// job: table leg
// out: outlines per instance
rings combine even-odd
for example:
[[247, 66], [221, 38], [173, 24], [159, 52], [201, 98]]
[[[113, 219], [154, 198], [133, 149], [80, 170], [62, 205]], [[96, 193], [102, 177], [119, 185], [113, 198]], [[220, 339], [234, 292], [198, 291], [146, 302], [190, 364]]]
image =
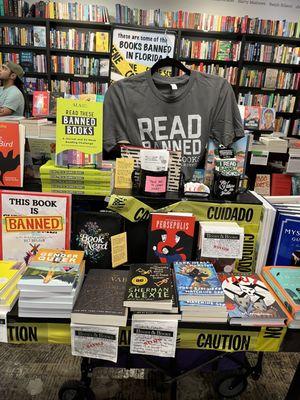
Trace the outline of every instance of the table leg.
[[285, 398], [285, 400], [299, 400], [300, 398], [300, 361], [298, 364], [291, 383], [287, 394]]

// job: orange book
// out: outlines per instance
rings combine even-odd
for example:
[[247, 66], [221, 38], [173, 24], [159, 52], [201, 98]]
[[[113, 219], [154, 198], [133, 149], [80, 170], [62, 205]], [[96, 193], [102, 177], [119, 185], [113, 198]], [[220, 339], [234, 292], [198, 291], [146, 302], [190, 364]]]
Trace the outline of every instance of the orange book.
[[38, 266], [42, 265], [51, 267], [56, 265], [63, 266], [70, 266], [79, 267], [82, 261], [83, 261], [84, 253], [83, 251], [75, 250], [48, 249], [42, 249], [37, 250], [39, 251], [30, 259], [30, 266]]
[[23, 187], [24, 156], [25, 138], [25, 132], [24, 127], [16, 123], [0, 122], [0, 186], [15, 187]]
[[268, 266], [263, 268], [262, 274], [265, 279], [269, 285], [279, 298], [294, 319], [300, 319], [300, 295], [298, 290], [299, 286], [300, 276], [300, 270], [299, 266]]
[[34, 91], [33, 96], [33, 105], [32, 114], [34, 117], [39, 116], [48, 116], [49, 114], [49, 110], [50, 96], [49, 92], [45, 91]]

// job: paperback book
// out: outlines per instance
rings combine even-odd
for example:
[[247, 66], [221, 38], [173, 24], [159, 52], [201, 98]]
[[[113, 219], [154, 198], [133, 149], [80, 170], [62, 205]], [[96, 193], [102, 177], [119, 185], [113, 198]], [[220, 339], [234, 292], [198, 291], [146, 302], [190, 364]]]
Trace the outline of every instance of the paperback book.
[[150, 219], [148, 237], [147, 262], [154, 262], [169, 263], [188, 260], [191, 259], [193, 247], [193, 241], [195, 225], [195, 217], [189, 213], [151, 213]]

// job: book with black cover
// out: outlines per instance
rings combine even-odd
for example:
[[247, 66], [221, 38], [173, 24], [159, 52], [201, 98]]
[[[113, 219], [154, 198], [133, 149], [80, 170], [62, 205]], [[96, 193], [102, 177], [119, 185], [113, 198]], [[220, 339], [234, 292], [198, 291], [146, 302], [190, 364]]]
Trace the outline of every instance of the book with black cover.
[[112, 264], [111, 257], [111, 236], [121, 233], [123, 230], [123, 220], [121, 216], [116, 213], [110, 211], [88, 212], [83, 212], [76, 213], [73, 220], [72, 249], [83, 250], [85, 253], [85, 259], [88, 267], [105, 268], [111, 268]]
[[139, 265], [131, 265], [125, 292], [124, 303], [125, 306], [142, 309], [161, 310], [172, 311], [172, 281], [173, 277], [171, 268], [167, 265], [163, 264], [141, 264]]
[[102, 269], [104, 270], [91, 269], [88, 273], [72, 311], [71, 318], [71, 323], [94, 325], [126, 326], [128, 309], [124, 307], [123, 303], [128, 271], [122, 270], [118, 270]]

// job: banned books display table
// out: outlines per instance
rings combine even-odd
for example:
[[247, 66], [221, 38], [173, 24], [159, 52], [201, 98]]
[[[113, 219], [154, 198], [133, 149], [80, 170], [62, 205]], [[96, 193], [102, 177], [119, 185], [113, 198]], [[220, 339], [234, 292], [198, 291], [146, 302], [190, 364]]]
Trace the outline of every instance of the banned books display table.
[[[66, 382], [59, 391], [59, 399], [67, 399], [68, 393], [75, 390], [79, 399], [95, 399], [90, 386], [93, 368], [100, 366], [135, 368], [153, 368], [159, 372], [161, 389], [168, 384], [172, 384], [172, 390], [176, 391], [176, 380], [193, 371], [209, 366], [219, 370], [215, 384], [216, 391], [221, 395], [229, 398], [238, 395], [246, 388], [248, 376], [257, 379], [261, 373], [263, 352], [290, 351], [299, 351], [299, 332], [283, 327], [251, 327], [233, 326], [229, 324], [218, 324], [179, 322], [175, 358], [167, 358], [130, 354], [129, 349], [131, 333], [131, 316], [128, 317], [127, 327], [120, 328], [118, 363], [82, 357], [81, 370], [81, 381]], [[237, 273], [251, 273], [255, 271], [255, 253], [259, 238], [259, 231], [263, 208], [260, 201], [250, 193], [239, 195], [235, 202], [220, 202], [209, 198], [198, 201], [188, 201], [172, 193], [158, 199], [141, 196], [131, 191], [119, 191], [112, 194], [106, 203], [103, 198], [95, 196], [73, 196], [72, 211], [74, 217], [78, 210], [98, 211], [106, 207], [124, 217], [128, 249], [128, 263], [146, 263], [146, 258], [148, 219], [152, 211], [169, 212], [191, 212], [198, 221], [222, 221], [235, 222], [244, 229], [244, 242], [242, 258], [238, 260], [235, 266]], [[8, 339], [9, 343], [33, 343], [70, 344], [70, 320], [54, 319], [19, 318], [17, 304], [7, 318]], [[251, 366], [244, 355], [248, 351], [258, 352], [258, 358], [255, 366]], [[228, 361], [230, 366], [221, 366]]]

